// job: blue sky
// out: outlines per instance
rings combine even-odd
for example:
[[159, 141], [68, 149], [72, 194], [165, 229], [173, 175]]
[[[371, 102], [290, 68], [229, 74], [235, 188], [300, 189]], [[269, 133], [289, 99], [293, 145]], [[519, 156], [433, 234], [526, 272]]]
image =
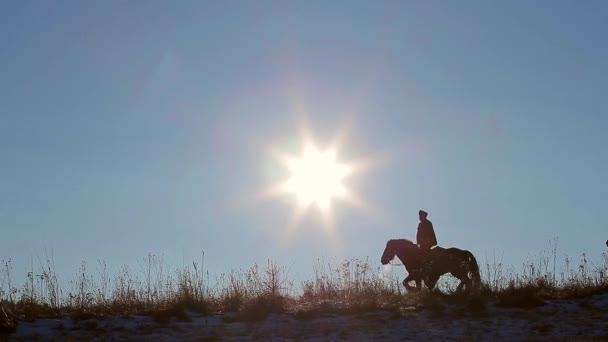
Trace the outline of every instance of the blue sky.
[[[608, 6], [602, 1], [417, 2], [413, 1], [284, 2], [124, 1], [3, 1], [0, 10], [0, 259], [12, 258], [17, 280], [34, 260], [52, 250], [58, 272], [69, 278], [83, 261], [106, 260], [111, 267], [134, 263], [151, 251], [177, 266], [197, 260], [204, 249], [207, 267], [212, 274], [273, 260], [305, 278], [317, 258], [366, 258], [378, 263], [386, 240], [397, 237], [415, 238], [418, 208], [429, 211], [440, 245], [470, 249], [482, 263], [495, 252], [515, 267], [547, 248], [551, 238], [559, 237], [559, 259], [564, 252], [577, 258], [583, 251], [598, 259], [608, 238], [604, 208], [608, 194], [607, 112], [608, 50], [604, 37], [608, 29]], [[331, 240], [313, 209], [288, 240], [283, 237], [296, 201], [288, 195], [265, 201], [250, 201], [256, 192], [285, 176], [283, 167], [267, 153], [267, 146], [292, 154], [300, 152], [298, 113], [305, 112], [317, 142], [323, 147], [348, 122], [351, 128], [338, 158], [345, 161], [388, 154], [391, 161], [345, 181], [347, 185], [382, 213], [377, 217], [335, 201], [335, 240]]]

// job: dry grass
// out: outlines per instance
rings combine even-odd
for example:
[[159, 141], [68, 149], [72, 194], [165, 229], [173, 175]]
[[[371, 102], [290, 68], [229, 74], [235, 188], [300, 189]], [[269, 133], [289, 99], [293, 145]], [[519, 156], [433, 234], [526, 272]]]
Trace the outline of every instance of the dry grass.
[[[270, 261], [263, 267], [256, 265], [246, 270], [235, 270], [218, 276], [213, 287], [209, 287], [209, 277], [202, 262], [174, 270], [167, 270], [159, 257], [150, 254], [140, 262], [140, 272], [135, 272], [125, 266], [111, 276], [104, 262], [99, 261], [96, 267], [96, 275], [91, 274], [87, 263], [82, 263], [77, 277], [66, 290], [59, 287], [52, 258], [48, 258], [38, 272], [29, 272], [22, 286], [14, 286], [11, 261], [3, 261], [3, 268], [0, 274], [0, 293], [1, 307], [15, 317], [22, 320], [69, 316], [78, 320], [100, 317], [141, 314], [150, 315], [159, 322], [188, 319], [187, 310], [205, 314], [217, 312], [229, 313], [226, 320], [260, 321], [272, 313], [287, 312], [302, 320], [328, 315], [355, 315], [377, 310], [387, 310], [397, 313], [404, 307], [428, 308], [441, 311], [448, 305], [454, 305], [469, 313], [482, 313], [489, 302], [506, 307], [531, 307], [542, 305], [546, 299], [563, 299], [583, 297], [608, 292], [608, 256], [604, 254], [599, 266], [594, 266], [583, 254], [579, 264], [572, 268], [572, 258], [565, 258], [565, 266], [556, 274], [556, 247], [534, 262], [526, 263], [518, 274], [510, 267], [507, 272], [500, 261], [487, 262], [482, 273], [483, 287], [474, 294], [449, 294], [454, 284], [447, 281], [442, 287], [442, 291], [405, 293], [399, 279], [384, 279], [373, 271], [369, 260], [348, 260], [336, 265], [317, 260], [313, 268], [314, 279], [304, 281], [298, 288], [288, 278], [288, 271]], [[544, 331], [550, 328], [542, 326], [539, 330]]]
[[547, 299], [571, 299], [587, 297], [595, 294], [608, 293], [608, 253], [603, 253], [600, 262], [596, 265], [588, 259], [586, 254], [582, 254], [578, 265], [574, 265], [571, 257], [565, 256], [562, 264], [558, 269], [557, 248], [557, 239], [554, 239], [550, 248], [540, 253], [537, 260], [524, 263], [519, 274], [510, 267], [505, 273], [503, 263], [494, 259], [492, 263], [487, 261], [485, 271], [481, 273], [484, 280], [484, 286], [482, 290], [498, 299], [500, 305], [508, 307], [532, 307], [540, 305]]

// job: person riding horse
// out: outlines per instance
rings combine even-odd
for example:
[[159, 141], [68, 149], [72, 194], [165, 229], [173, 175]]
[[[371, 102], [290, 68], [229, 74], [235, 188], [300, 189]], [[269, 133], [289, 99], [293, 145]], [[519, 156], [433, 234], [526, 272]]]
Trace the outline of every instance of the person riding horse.
[[[394, 257], [398, 257], [406, 269], [408, 274], [402, 283], [408, 290], [413, 289], [422, 290], [422, 281], [426, 285], [429, 290], [433, 290], [435, 287], [439, 278], [444, 274], [449, 273], [460, 280], [460, 283], [455, 290], [459, 291], [466, 287], [467, 290], [478, 288], [481, 283], [481, 279], [478, 264], [473, 254], [469, 251], [453, 247], [449, 248], [443, 248], [438, 246], [430, 250], [424, 252], [418, 245], [411, 241], [406, 239], [393, 239], [388, 241], [380, 260], [383, 265], [388, 264]], [[416, 286], [412, 287], [409, 283], [415, 280]]]
[[419, 210], [419, 218], [420, 222], [417, 229], [417, 233], [416, 238], [418, 246], [423, 250], [427, 251], [432, 247], [437, 245], [437, 241], [432, 222], [427, 219], [428, 213], [423, 210]]
[[[393, 239], [388, 241], [381, 258], [381, 264], [386, 265], [396, 256], [401, 260], [408, 273], [407, 277], [403, 281], [403, 285], [408, 289], [422, 289], [422, 281], [431, 290], [435, 287], [440, 276], [449, 273], [461, 281], [456, 290], [460, 292], [463, 288], [472, 289], [481, 285], [479, 266], [473, 254], [469, 251], [453, 247], [449, 248], [443, 248], [438, 246], [432, 222], [427, 219], [429, 213], [420, 209], [419, 214], [420, 221], [415, 243], [407, 239]], [[412, 287], [409, 283], [415, 280], [416, 286]]]

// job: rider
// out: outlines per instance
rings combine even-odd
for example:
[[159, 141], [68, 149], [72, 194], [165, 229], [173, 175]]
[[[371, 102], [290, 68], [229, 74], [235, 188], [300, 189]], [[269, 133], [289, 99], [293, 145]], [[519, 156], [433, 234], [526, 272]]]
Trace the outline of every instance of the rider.
[[424, 250], [428, 250], [432, 247], [437, 245], [437, 241], [432, 222], [427, 219], [428, 213], [423, 210], [419, 210], [419, 216], [420, 222], [418, 226], [417, 235], [416, 234], [417, 244]]

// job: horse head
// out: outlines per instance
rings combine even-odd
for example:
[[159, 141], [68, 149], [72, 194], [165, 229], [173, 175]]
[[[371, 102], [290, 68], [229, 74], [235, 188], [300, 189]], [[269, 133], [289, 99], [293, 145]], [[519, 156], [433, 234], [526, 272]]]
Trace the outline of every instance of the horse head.
[[381, 263], [384, 265], [388, 264], [396, 255], [397, 253], [397, 248], [395, 242], [395, 240], [389, 240], [387, 243], [384, 251], [381, 258]]
[[[381, 258], [381, 263], [384, 265], [388, 264], [396, 255], [401, 259], [405, 256], [412, 256], [412, 253], [417, 253], [418, 246], [409, 240], [405, 239], [392, 239], [387, 242], [386, 246]], [[404, 262], [404, 260], [401, 261]]]

